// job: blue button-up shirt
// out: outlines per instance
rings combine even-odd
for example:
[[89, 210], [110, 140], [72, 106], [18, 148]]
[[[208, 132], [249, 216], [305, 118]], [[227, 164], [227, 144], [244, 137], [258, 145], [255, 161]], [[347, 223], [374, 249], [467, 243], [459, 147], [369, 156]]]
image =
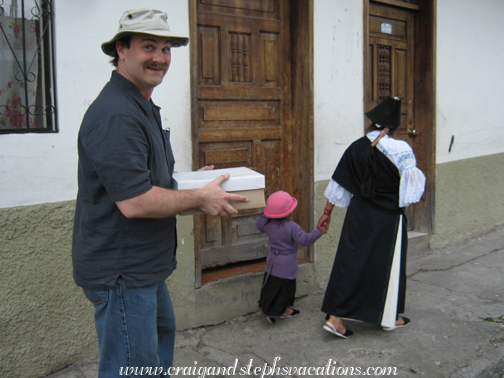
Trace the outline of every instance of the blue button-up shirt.
[[78, 168], [78, 189], [73, 238], [73, 253], [74, 279], [78, 285], [91, 290], [101, 290], [114, 287], [117, 277], [122, 276], [129, 287], [142, 287], [160, 282], [168, 277], [176, 267], [175, 253], [176, 247], [176, 217], [157, 219], [128, 219], [118, 209], [116, 202], [144, 194], [154, 186], [172, 189], [172, 176], [175, 163], [169, 139], [169, 131], [162, 130], [159, 108], [145, 98], [135, 86], [124, 77], [114, 71], [111, 78], [86, 113], [82, 122], [78, 138], [79, 163]]

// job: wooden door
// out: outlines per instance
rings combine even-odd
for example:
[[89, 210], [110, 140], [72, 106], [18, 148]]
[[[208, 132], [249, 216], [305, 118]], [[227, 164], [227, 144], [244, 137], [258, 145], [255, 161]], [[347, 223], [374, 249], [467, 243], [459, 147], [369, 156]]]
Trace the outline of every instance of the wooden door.
[[366, 111], [370, 110], [387, 96], [396, 96], [401, 98], [401, 127], [396, 130], [395, 137], [406, 141], [414, 148], [415, 142], [415, 126], [413, 110], [414, 98], [414, 56], [415, 52], [414, 25], [414, 12], [410, 10], [391, 7], [380, 4], [370, 3], [369, 21], [369, 44], [367, 72], [369, 79], [365, 82], [371, 84], [366, 87]]
[[[197, 64], [197, 70], [193, 70], [193, 131], [195, 168], [210, 164], [220, 168], [245, 166], [264, 174], [266, 178], [266, 196], [280, 189], [292, 193], [291, 139], [291, 90], [289, 10], [289, 0], [198, 0], [193, 8], [196, 13], [196, 37], [193, 43], [193, 53], [198, 54], [191, 60]], [[262, 208], [248, 211], [241, 211], [239, 215], [227, 218], [202, 215], [195, 218], [195, 228], [197, 247], [197, 270], [266, 257], [268, 251], [267, 236], [258, 232], [255, 223]]]
[[[427, 137], [429, 130], [421, 130], [421, 124], [416, 124], [414, 111], [415, 97], [415, 19], [415, 11], [413, 10], [376, 3], [369, 3], [368, 36], [368, 50], [366, 56], [365, 81], [365, 111], [368, 111], [388, 96], [401, 98], [401, 126], [395, 131], [394, 138], [404, 140], [409, 143], [418, 159], [424, 158], [417, 147], [417, 138]], [[408, 219], [408, 229], [412, 230], [416, 227], [415, 218], [416, 204], [406, 208], [406, 215]], [[366, 117], [366, 127], [371, 123]]]

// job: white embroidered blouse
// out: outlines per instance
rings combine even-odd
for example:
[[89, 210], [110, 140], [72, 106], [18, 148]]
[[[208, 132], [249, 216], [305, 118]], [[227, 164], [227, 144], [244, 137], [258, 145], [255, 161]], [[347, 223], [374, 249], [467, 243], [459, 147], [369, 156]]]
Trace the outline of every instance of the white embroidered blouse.
[[[376, 147], [398, 168], [400, 176], [399, 203], [399, 207], [406, 207], [413, 203], [419, 202], [425, 189], [425, 176], [416, 166], [416, 158], [411, 148], [407, 142], [391, 138], [386, 134], [378, 143]], [[343, 208], [347, 208], [351, 199], [352, 194], [341, 186], [331, 178], [325, 192], [326, 198], [333, 204]], [[366, 134], [368, 139], [372, 142], [377, 138], [380, 133], [379, 129]]]

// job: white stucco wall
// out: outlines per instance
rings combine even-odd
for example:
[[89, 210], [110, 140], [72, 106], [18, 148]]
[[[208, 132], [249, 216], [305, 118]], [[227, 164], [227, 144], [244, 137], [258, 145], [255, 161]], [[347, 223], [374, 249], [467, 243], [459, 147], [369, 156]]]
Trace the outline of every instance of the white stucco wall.
[[[469, 0], [438, 0], [437, 17], [437, 111], [436, 115], [437, 131], [437, 164], [441, 163], [504, 152], [504, 136], [502, 122], [502, 109], [504, 102], [504, 72], [502, 65], [504, 58], [504, 29], [502, 25], [504, 14], [504, 0], [486, 0], [477, 2]], [[454, 142], [450, 153], [449, 148], [452, 135]]]
[[[77, 191], [76, 175], [77, 161], [76, 143], [78, 129], [84, 112], [109, 78], [112, 67], [100, 48], [101, 43], [111, 38], [117, 30], [118, 20], [124, 10], [143, 6], [134, 0], [89, 0], [84, 2], [62, 1], [55, 2], [55, 32], [59, 134], [0, 135], [0, 208], [19, 206], [74, 199]], [[504, 29], [501, 25], [504, 8], [503, 0], [487, 0], [480, 2], [465, 0], [438, 0], [437, 21], [436, 107], [437, 164], [468, 158], [504, 152], [504, 133], [500, 132], [501, 107], [504, 102], [504, 74], [501, 63], [504, 59]], [[329, 179], [337, 162], [348, 144], [363, 134], [363, 2], [351, 0], [314, 0], [314, 69], [315, 181]], [[171, 128], [173, 145], [179, 171], [189, 170], [191, 166], [190, 105], [190, 48], [173, 49], [172, 64], [163, 84], [154, 91], [153, 99], [162, 109], [163, 123]], [[177, 33], [189, 35], [188, 2], [175, 0], [151, 0], [147, 6], [167, 10], [171, 29]], [[454, 141], [451, 152], [447, 152], [453, 135]]]
[[352, 0], [315, 0], [314, 5], [314, 92], [315, 158], [314, 167], [315, 181], [327, 180], [331, 177], [336, 165], [344, 151], [352, 141], [363, 135], [364, 116], [363, 111], [363, 81], [364, 77], [363, 50], [363, 2]]
[[[100, 45], [114, 36], [117, 31], [119, 18], [125, 10], [138, 8], [147, 5], [134, 0], [89, 0], [85, 1], [55, 1], [55, 39], [58, 118], [59, 132], [55, 134], [44, 134], [0, 135], [0, 208], [70, 200], [75, 198], [77, 191], [77, 156], [76, 143], [79, 126], [86, 109], [109, 79], [113, 66], [108, 63], [109, 59], [101, 50]], [[171, 127], [174, 153], [177, 159], [176, 169], [182, 171], [191, 169], [190, 112], [190, 84], [189, 47], [172, 49], [172, 64], [163, 82], [154, 92], [153, 101], [162, 108], [161, 113], [164, 125]], [[188, 2], [175, 0], [151, 0], [148, 6], [166, 11], [171, 31], [189, 36]]]
[[[504, 71], [501, 66], [504, 56], [502, 18], [504, 14], [504, 2], [500, 0], [486, 0], [482, 2], [451, 0], [437, 1], [436, 114], [436, 164], [504, 152], [504, 136], [501, 123], [501, 109], [504, 102]], [[363, 116], [363, 2], [316, 0], [314, 4], [314, 29], [315, 144], [315, 181], [328, 179], [341, 155], [350, 142], [362, 135]], [[451, 152], [447, 152], [453, 135], [454, 141]]]

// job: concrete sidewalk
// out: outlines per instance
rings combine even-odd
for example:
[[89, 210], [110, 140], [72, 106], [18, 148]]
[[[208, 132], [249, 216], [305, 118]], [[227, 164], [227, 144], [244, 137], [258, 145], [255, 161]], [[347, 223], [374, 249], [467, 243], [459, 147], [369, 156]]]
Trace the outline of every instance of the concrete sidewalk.
[[[246, 375], [248, 367], [257, 367], [256, 375], [267, 377], [298, 377], [310, 375], [337, 376], [394, 376], [403, 377], [438, 377], [463, 378], [504, 377], [504, 228], [500, 228], [485, 235], [437, 250], [417, 250], [409, 255], [406, 311], [405, 315], [413, 320], [410, 326], [387, 333], [378, 326], [356, 322], [346, 322], [347, 327], [355, 333], [349, 339], [341, 339], [323, 330], [324, 314], [320, 312], [323, 290], [297, 300], [294, 306], [302, 312], [298, 317], [281, 320], [271, 326], [259, 312], [240, 317], [221, 324], [178, 332], [176, 341], [175, 366], [189, 368], [236, 367], [235, 376]], [[97, 361], [88, 361], [52, 374], [47, 378], [97, 378]], [[287, 370], [264, 371], [265, 363], [270, 367], [276, 362], [276, 368], [291, 368]], [[228, 375], [221, 372], [207, 370], [207, 377]], [[345, 375], [342, 368], [348, 368]], [[200, 374], [188, 375], [194, 378]]]

